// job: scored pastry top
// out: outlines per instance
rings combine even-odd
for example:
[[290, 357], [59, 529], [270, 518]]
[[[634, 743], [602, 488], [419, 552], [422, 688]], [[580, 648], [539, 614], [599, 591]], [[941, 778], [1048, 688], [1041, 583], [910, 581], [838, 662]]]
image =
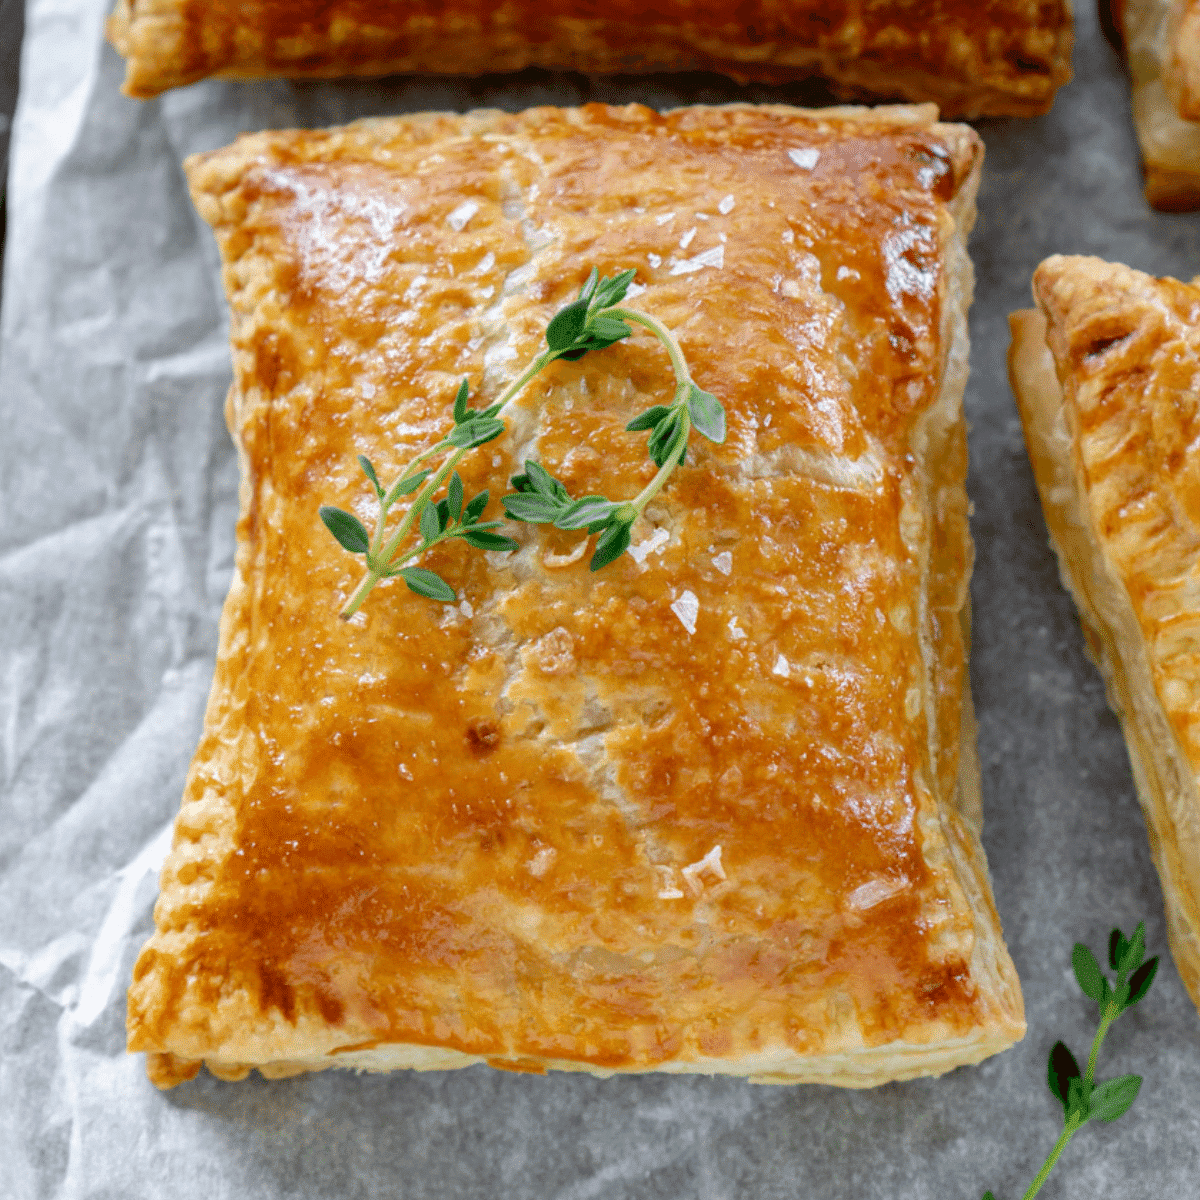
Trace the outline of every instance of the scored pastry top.
[[[374, 119], [335, 131], [258, 134], [188, 163], [193, 195], [221, 243], [235, 355], [229, 422], [244, 459], [239, 548], [210, 705], [163, 880], [156, 934], [139, 959], [130, 996], [130, 1046], [220, 1064], [298, 1061], [404, 1042], [520, 1065], [727, 1070], [805, 1077], [801, 1060], [902, 1045], [898, 1062], [846, 1070], [850, 1081], [873, 1082], [977, 1060], [1021, 1035], [1020, 996], [987, 889], [970, 764], [960, 757], [968, 541], [961, 397], [970, 270], [964, 251], [981, 148], [970, 129], [935, 124], [933, 110], [619, 109]], [[593, 575], [576, 534], [515, 525], [520, 551], [490, 556], [451, 542], [429, 556], [461, 601], [445, 607], [383, 584], [348, 625], [336, 617], [358, 571], [316, 518], [322, 502], [370, 514], [355, 454], [369, 455], [385, 482], [449, 427], [455, 388], [467, 376], [477, 407], [489, 403], [538, 351], [544, 327], [590, 270], [639, 269], [631, 303], [674, 330], [698, 384], [722, 399], [729, 424], [725, 445], [697, 444], [634, 531], [633, 551]], [[541, 461], [576, 495], [632, 496], [654, 472], [627, 420], [671, 393], [668, 359], [653, 338], [637, 336], [576, 363], [557, 362], [524, 391], [505, 436], [463, 460], [467, 494], [489, 487], [493, 508], [526, 457]]]

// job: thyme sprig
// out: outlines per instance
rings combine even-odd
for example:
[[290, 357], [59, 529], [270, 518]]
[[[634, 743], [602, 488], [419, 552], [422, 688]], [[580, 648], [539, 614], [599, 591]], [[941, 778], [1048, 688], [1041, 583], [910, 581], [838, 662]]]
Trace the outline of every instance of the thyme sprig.
[[[511, 478], [517, 493], [503, 496], [501, 502], [510, 518], [527, 523], [549, 523], [562, 530], [584, 529], [590, 534], [600, 534], [589, 566], [595, 572], [621, 556], [630, 545], [632, 526], [683, 460], [692, 427], [714, 443], [723, 443], [726, 434], [724, 409], [716, 397], [698, 387], [691, 378], [680, 348], [670, 331], [652, 316], [623, 308], [609, 309], [614, 317], [639, 324], [653, 332], [667, 349], [675, 373], [676, 387], [672, 405], [654, 405], [627, 424], [626, 431], [650, 431], [646, 450], [660, 470], [633, 500], [618, 502], [596, 494], [572, 500], [565, 486], [534, 462], [526, 461], [524, 473]], [[570, 310], [564, 309], [555, 320]]]
[[[1132, 938], [1127, 940], [1118, 928], [1111, 931], [1108, 949], [1109, 966], [1117, 972], [1115, 985], [1111, 984], [1088, 947], [1076, 942], [1072, 954], [1072, 964], [1077, 982], [1085, 994], [1099, 1004], [1100, 1020], [1088, 1058], [1086, 1072], [1082, 1073], [1074, 1056], [1062, 1041], [1055, 1043], [1048, 1060], [1048, 1087], [1063, 1108], [1064, 1124], [1062, 1132], [1022, 1200], [1032, 1200], [1075, 1133], [1090, 1120], [1115, 1121], [1133, 1106], [1143, 1079], [1134, 1073], [1095, 1083], [1095, 1073], [1099, 1051], [1114, 1021], [1147, 994], [1157, 972], [1158, 956], [1144, 962], [1145, 925], [1140, 922]], [[997, 1200], [990, 1190], [984, 1194], [983, 1200]]]
[[[558, 358], [574, 361], [632, 335], [635, 324], [654, 334], [668, 351], [677, 384], [671, 405], [655, 405], [629, 423], [627, 431], [650, 431], [647, 452], [660, 470], [632, 501], [616, 502], [599, 495], [572, 500], [565, 487], [535, 462], [526, 462], [524, 473], [511, 479], [517, 492], [501, 498], [507, 515], [516, 520], [600, 534], [590, 564], [594, 572], [616, 559], [629, 547], [631, 527], [683, 459], [692, 427], [717, 444], [725, 438], [725, 414], [720, 402], [693, 382], [677, 340], [661, 322], [645, 313], [620, 306], [636, 273], [632, 268], [602, 280], [594, 267], [575, 299], [554, 315], [545, 332], [546, 348], [532, 360], [495, 403], [481, 410], [469, 407], [469, 382], [464, 378], [454, 399], [454, 425], [443, 439], [411, 460], [391, 487], [384, 489], [370, 460], [361, 454], [357, 459], [374, 492], [380, 509], [372, 534], [355, 515], [332, 506], [320, 507], [321, 520], [345, 550], [365, 558], [367, 572], [339, 615], [349, 620], [380, 580], [399, 576], [415, 593], [444, 602], [455, 601], [456, 593], [438, 574], [414, 563], [436, 544], [458, 538], [479, 549], [497, 551], [515, 550], [519, 543], [497, 532], [500, 521], [480, 522], [490, 496], [485, 490], [464, 505], [463, 481], [456, 468], [467, 453], [499, 437], [505, 430], [504, 410], [536, 375]], [[391, 511], [401, 498], [416, 493], [407, 510], [390, 534], [386, 532]], [[400, 549], [416, 528], [417, 543]], [[433, 499], [444, 484], [445, 497]], [[437, 467], [424, 465], [441, 459]]]

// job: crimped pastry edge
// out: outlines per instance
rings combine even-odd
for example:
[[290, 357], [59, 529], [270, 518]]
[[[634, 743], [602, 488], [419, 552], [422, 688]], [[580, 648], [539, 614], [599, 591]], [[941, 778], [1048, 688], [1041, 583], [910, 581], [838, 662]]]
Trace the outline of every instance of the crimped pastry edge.
[[[573, 1060], [541, 1058], [502, 1059], [473, 1055], [450, 1049], [395, 1043], [368, 1049], [356, 1049], [312, 1058], [277, 1060], [266, 1063], [246, 1063], [208, 1057], [203, 1064], [212, 1075], [227, 1082], [239, 1082], [256, 1069], [267, 1080], [338, 1068], [364, 1073], [383, 1073], [397, 1070], [444, 1071], [482, 1065], [518, 1073], [544, 1074], [549, 1070], [586, 1074], [605, 1079], [650, 1074], [734, 1076], [761, 1085], [823, 1084], [856, 1090], [923, 1077], [937, 1077], [960, 1066], [975, 1064], [1009, 1047], [1013, 1040], [1006, 1033], [982, 1032], [972, 1037], [947, 1039], [932, 1052], [928, 1046], [896, 1042], [851, 1053], [824, 1056], [798, 1065], [795, 1056], [784, 1053], [747, 1056], [739, 1060], [707, 1059], [668, 1062], [651, 1068], [605, 1068]], [[202, 1064], [167, 1053], [147, 1054], [147, 1074], [157, 1087], [165, 1089], [194, 1077]]]

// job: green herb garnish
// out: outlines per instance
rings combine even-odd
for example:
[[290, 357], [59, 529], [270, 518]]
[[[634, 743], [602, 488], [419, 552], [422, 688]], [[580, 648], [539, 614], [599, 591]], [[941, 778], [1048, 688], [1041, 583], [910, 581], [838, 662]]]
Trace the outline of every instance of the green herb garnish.
[[[357, 460], [375, 492], [380, 511], [373, 534], [352, 514], [331, 506], [320, 507], [321, 520], [341, 545], [351, 553], [364, 555], [367, 573], [339, 615], [349, 620], [379, 580], [399, 576], [415, 593], [447, 603], [456, 600], [455, 591], [433, 571], [411, 564], [435, 544], [456, 538], [485, 551], [516, 550], [518, 543], [497, 532], [501, 521], [479, 522], [490, 496], [485, 490], [464, 505], [463, 483], [455, 468], [467, 453], [502, 435], [506, 427], [501, 417], [506, 407], [538, 373], [558, 358], [575, 361], [592, 351], [604, 349], [633, 334], [630, 322], [651, 331], [667, 349], [676, 378], [675, 394], [671, 406], [655, 405], [628, 424], [627, 431], [650, 431], [647, 451], [660, 470], [635, 499], [618, 503], [596, 495], [573, 500], [563, 485], [535, 462], [526, 462], [524, 473], [511, 479], [517, 492], [501, 498], [508, 517], [524, 523], [552, 523], [558, 528], [600, 534], [589, 566], [594, 572], [618, 558], [629, 547], [631, 527], [683, 459], [692, 427], [716, 444], [725, 441], [725, 413], [719, 401], [693, 383], [676, 338], [655, 317], [620, 306], [636, 272], [631, 269], [601, 280], [594, 267], [576, 298], [554, 315], [545, 332], [546, 348], [534, 358], [494, 405], [479, 411], [468, 406], [469, 384], [464, 378], [454, 401], [454, 427], [438, 444], [413, 459], [390, 488], [384, 489], [370, 460], [360, 454]], [[401, 497], [415, 493], [414, 498], [391, 536], [384, 535], [390, 512]], [[404, 551], [400, 546], [416, 527], [419, 541]], [[444, 484], [446, 495], [435, 503], [433, 497]], [[436, 470], [425, 463], [443, 458]]]
[[[1092, 1118], [1111, 1123], [1129, 1110], [1139, 1092], [1143, 1077], [1131, 1073], [1096, 1084], [1094, 1080], [1097, 1059], [1102, 1044], [1113, 1022], [1146, 995], [1157, 972], [1158, 956], [1143, 963], [1145, 926], [1142, 922], [1128, 941], [1117, 928], [1110, 933], [1108, 961], [1117, 974], [1115, 987], [1111, 984], [1088, 947], [1076, 942], [1071, 956], [1075, 977], [1084, 993], [1099, 1004], [1100, 1022], [1089, 1055], [1086, 1072], [1082, 1076], [1077, 1061], [1063, 1042], [1057, 1042], [1049, 1054], [1047, 1085], [1064, 1110], [1064, 1129], [1022, 1200], [1029, 1200], [1036, 1195], [1073, 1135]], [[995, 1200], [994, 1194], [987, 1190], [982, 1200]]]

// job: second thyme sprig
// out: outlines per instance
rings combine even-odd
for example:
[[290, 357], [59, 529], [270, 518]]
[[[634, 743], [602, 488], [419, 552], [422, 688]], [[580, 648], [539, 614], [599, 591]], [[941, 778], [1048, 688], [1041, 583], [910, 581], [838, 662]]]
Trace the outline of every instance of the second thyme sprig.
[[[1061, 1134], [1022, 1200], [1033, 1200], [1071, 1138], [1085, 1124], [1094, 1119], [1110, 1123], [1124, 1114], [1136, 1099], [1143, 1079], [1130, 1073], [1095, 1084], [1095, 1072], [1100, 1049], [1114, 1020], [1145, 997], [1153, 982], [1159, 961], [1157, 956], [1143, 962], [1145, 950], [1145, 925], [1139, 924], [1132, 938], [1127, 940], [1119, 929], [1113, 929], [1109, 937], [1108, 958], [1110, 967], [1117, 972], [1115, 985], [1111, 984], [1088, 947], [1076, 942], [1071, 959], [1077, 982], [1085, 994], [1099, 1004], [1100, 1021], [1083, 1074], [1072, 1053], [1061, 1040], [1050, 1051], [1048, 1066], [1048, 1087], [1063, 1108], [1064, 1126]], [[997, 1200], [991, 1191], [987, 1191], [982, 1200]]]
[[[501, 498], [507, 514], [514, 520], [600, 534], [590, 564], [594, 572], [616, 559], [629, 547], [631, 527], [683, 459], [692, 427], [717, 444], [725, 438], [725, 413], [719, 401], [693, 383], [677, 340], [663, 324], [648, 314], [620, 307], [636, 271], [626, 270], [603, 280], [594, 267], [577, 297], [551, 318], [545, 333], [546, 348], [535, 357], [493, 405], [479, 410], [468, 407], [469, 385], [464, 378], [454, 401], [454, 426], [442, 440], [413, 459], [389, 488], [384, 489], [370, 460], [361, 454], [357, 459], [376, 496], [380, 511], [372, 534], [353, 513], [323, 505], [319, 516], [344, 549], [365, 559], [367, 572], [339, 615], [349, 620], [379, 580], [399, 576], [414, 593], [451, 603], [456, 593], [438, 574], [414, 562], [435, 545], [456, 538], [482, 550], [516, 550], [517, 542], [496, 532], [501, 523], [479, 521], [490, 499], [486, 490], [464, 504], [463, 481], [455, 468], [466, 454], [504, 433], [503, 411], [539, 372], [559, 357], [574, 362], [593, 350], [602, 350], [633, 334], [632, 323], [656, 335], [668, 352], [677, 382], [671, 405], [655, 405], [629, 423], [627, 431], [650, 431], [647, 449], [659, 472], [632, 501], [616, 502], [599, 495], [572, 500], [563, 484], [534, 462], [525, 462], [525, 472], [512, 478], [517, 492]], [[401, 497], [416, 494], [396, 527], [387, 534], [390, 513]], [[401, 549], [416, 528], [417, 543]], [[435, 502], [433, 498], [444, 484], [447, 494]], [[441, 460], [436, 469], [426, 464]]]

